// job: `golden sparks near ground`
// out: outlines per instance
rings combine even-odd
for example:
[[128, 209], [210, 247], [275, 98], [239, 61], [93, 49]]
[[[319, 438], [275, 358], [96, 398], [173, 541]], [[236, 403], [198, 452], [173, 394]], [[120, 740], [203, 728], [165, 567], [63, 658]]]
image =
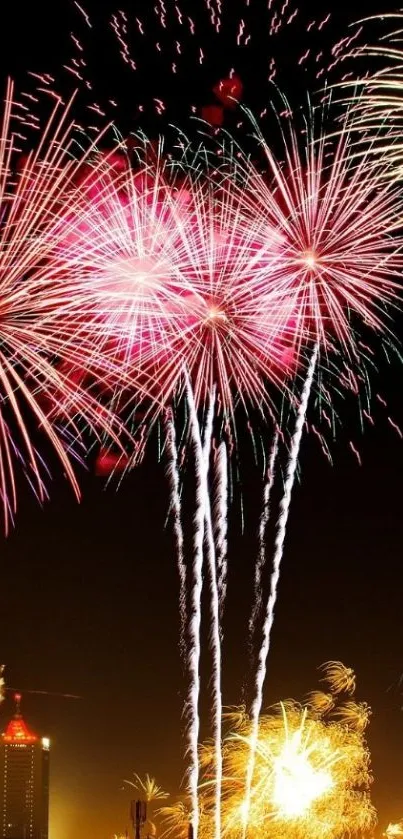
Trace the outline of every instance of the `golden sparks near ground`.
[[[376, 814], [370, 800], [369, 791], [372, 779], [369, 767], [370, 759], [364, 735], [369, 716], [367, 704], [356, 702], [352, 695], [355, 685], [355, 673], [338, 662], [330, 662], [322, 668], [327, 691], [312, 692], [302, 704], [289, 700], [277, 703], [261, 716], [246, 835], [268, 839], [336, 839], [353, 834], [361, 834], [372, 829], [376, 821]], [[243, 836], [245, 797], [245, 781], [250, 753], [251, 723], [248, 716], [241, 710], [237, 716], [233, 710], [228, 716], [232, 730], [223, 741], [222, 835], [237, 839]], [[207, 839], [214, 833], [214, 747], [208, 744], [201, 746], [201, 762], [203, 777], [200, 787], [200, 834]], [[160, 809], [165, 836], [185, 836], [189, 816], [186, 804], [181, 803]], [[386, 836], [397, 835], [389, 832]]]
[[143, 779], [136, 773], [134, 773], [134, 781], [124, 779], [124, 783], [132, 787], [137, 790], [145, 801], [149, 803], [156, 800], [166, 799], [169, 794], [162, 789], [162, 787], [157, 784], [156, 780], [147, 773]]
[[387, 828], [385, 832], [382, 834], [384, 837], [388, 837], [388, 839], [392, 837], [403, 837], [403, 820], [399, 821], [401, 822], [395, 823], [390, 823]]

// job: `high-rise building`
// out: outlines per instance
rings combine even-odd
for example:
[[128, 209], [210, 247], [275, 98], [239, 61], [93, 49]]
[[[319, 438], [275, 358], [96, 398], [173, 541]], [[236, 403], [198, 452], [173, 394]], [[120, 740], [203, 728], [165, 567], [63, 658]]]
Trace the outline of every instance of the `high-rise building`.
[[0, 839], [48, 839], [49, 785], [49, 738], [40, 738], [29, 729], [21, 714], [20, 707], [21, 695], [15, 694], [16, 709], [14, 716], [9, 722], [0, 739]]

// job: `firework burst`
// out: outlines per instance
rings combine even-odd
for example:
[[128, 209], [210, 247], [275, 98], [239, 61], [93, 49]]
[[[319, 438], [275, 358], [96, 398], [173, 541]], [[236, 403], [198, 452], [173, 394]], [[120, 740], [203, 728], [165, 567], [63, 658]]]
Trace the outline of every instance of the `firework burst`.
[[256, 239], [276, 231], [279, 243], [276, 258], [270, 258], [268, 266], [264, 264], [265, 237], [261, 242], [260, 270], [266, 274], [268, 284], [275, 287], [278, 294], [293, 302], [290, 328], [295, 353], [309, 340], [327, 350], [337, 346], [346, 356], [357, 360], [359, 356], [351, 321], [357, 318], [368, 328], [382, 334], [390, 328], [385, 306], [395, 303], [401, 291], [402, 254], [401, 221], [401, 201], [399, 191], [382, 181], [383, 171], [370, 166], [370, 153], [357, 160], [347, 121], [335, 143], [324, 131], [316, 133], [314, 117], [310, 113], [301, 142], [293, 117], [289, 117], [282, 131], [283, 159], [276, 158], [253, 119], [264, 163], [264, 174], [246, 155], [237, 154], [237, 174], [242, 185], [238, 201], [252, 220], [260, 219], [261, 225], [255, 225]]
[[[93, 335], [97, 337], [103, 354], [115, 354], [122, 368], [126, 365], [133, 371], [141, 370], [144, 377], [147, 368], [158, 364], [159, 357], [168, 351], [168, 328], [174, 316], [178, 291], [173, 257], [177, 232], [173, 222], [173, 198], [164, 179], [162, 158], [157, 152], [155, 168], [151, 172], [146, 163], [138, 169], [131, 168], [126, 152], [120, 148], [97, 158], [97, 171], [84, 178], [77, 188], [73, 201], [69, 205], [63, 222], [64, 236], [61, 240], [60, 251], [78, 287], [87, 288], [89, 308], [87, 320]], [[140, 387], [139, 380], [134, 381], [133, 390]]]
[[[116, 433], [119, 427], [110, 411], [103, 407], [90, 387], [84, 386], [84, 380], [90, 371], [95, 348], [81, 335], [74, 308], [80, 308], [78, 290], [71, 285], [66, 274], [66, 265], [61, 272], [51, 258], [58, 218], [64, 214], [77, 171], [86, 159], [86, 153], [77, 160], [73, 154], [74, 123], [70, 115], [70, 107], [57, 103], [36, 147], [21, 161], [12, 127], [13, 115], [13, 85], [8, 83], [0, 141], [0, 281], [1, 291], [0, 324], [1, 345], [0, 350], [0, 492], [6, 532], [16, 510], [17, 500], [14, 466], [19, 463], [39, 500], [46, 499], [45, 479], [48, 472], [35, 442], [44, 436], [55, 453], [77, 496], [79, 490], [72, 463], [76, 446], [76, 456], [85, 453], [83, 434], [86, 428], [117, 442]], [[104, 378], [112, 377], [112, 371], [99, 359]], [[80, 369], [80, 375], [71, 375], [72, 366]]]
[[391, 839], [391, 837], [403, 837], [403, 820], [395, 823], [390, 823], [385, 831], [382, 835]]
[[[140, 167], [134, 170], [127, 159], [118, 176], [109, 160], [103, 162], [90, 191], [87, 184], [76, 205], [75, 216], [67, 219], [63, 253], [80, 286], [88, 282], [92, 322], [104, 354], [115, 353], [130, 378], [133, 393], [154, 399], [158, 411], [184, 389], [184, 369], [190, 379], [197, 408], [207, 406], [213, 386], [217, 392], [217, 403], [224, 416], [233, 418], [236, 404], [240, 402], [273, 412], [273, 403], [266, 386], [268, 381], [283, 389], [291, 371], [282, 333], [291, 314], [286, 294], [279, 295], [274, 283], [269, 286], [260, 266], [261, 253], [256, 243], [256, 228], [236, 205], [230, 185], [216, 184], [194, 166], [184, 175], [183, 162], [177, 167], [163, 157], [162, 143], [157, 150], [146, 142], [136, 150]], [[273, 227], [270, 251], [266, 224], [265, 267], [276, 252], [278, 237]]]
[[[280, 703], [260, 718], [256, 758], [248, 812], [247, 835], [270, 837], [303, 837], [307, 839], [329, 839], [370, 829], [375, 824], [375, 812], [368, 797], [371, 778], [369, 767], [369, 755], [364, 736], [364, 728], [356, 724], [358, 714], [339, 721], [336, 714], [338, 699], [335, 693], [331, 707], [317, 707], [313, 714], [310, 703], [301, 705], [293, 701]], [[245, 805], [244, 779], [249, 757], [253, 725], [244, 713], [240, 713], [235, 732], [225, 737], [223, 749], [224, 769], [222, 818], [223, 836], [242, 837]], [[203, 746], [201, 758], [205, 775], [201, 788], [204, 798], [204, 819], [201, 823], [203, 836], [211, 836], [213, 796], [210, 792], [209, 771], [213, 756], [210, 746]]]
[[356, 687], [356, 679], [354, 671], [350, 668], [345, 667], [344, 663], [337, 661], [332, 661], [324, 663], [321, 668], [324, 674], [323, 681], [328, 685], [332, 695], [337, 695], [345, 692], [348, 695], [354, 694]]

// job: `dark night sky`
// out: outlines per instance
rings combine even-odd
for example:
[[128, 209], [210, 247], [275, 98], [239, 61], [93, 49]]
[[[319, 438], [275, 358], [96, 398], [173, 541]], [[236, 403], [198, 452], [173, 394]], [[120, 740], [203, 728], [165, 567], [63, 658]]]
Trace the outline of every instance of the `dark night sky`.
[[[125, 480], [119, 491], [105, 487], [90, 473], [83, 476], [83, 501], [78, 507], [64, 482], [55, 474], [50, 501], [42, 511], [24, 489], [15, 531], [2, 544], [0, 608], [1, 620], [0, 658], [7, 664], [7, 682], [18, 687], [80, 694], [80, 701], [26, 694], [24, 705], [27, 720], [52, 739], [52, 839], [83, 839], [89, 835], [108, 838], [126, 827], [130, 793], [121, 790], [123, 778], [149, 771], [175, 795], [183, 772], [181, 726], [183, 681], [178, 651], [177, 579], [171, 531], [165, 525], [169, 494], [162, 464], [157, 464], [157, 442], [152, 438], [145, 463]], [[363, 457], [360, 469], [348, 446], [348, 434], [332, 445], [333, 469], [311, 438], [304, 442], [301, 460], [303, 479], [293, 498], [269, 668], [266, 703], [290, 696], [298, 698], [318, 684], [317, 666], [326, 659], [341, 659], [358, 671], [359, 695], [374, 708], [369, 737], [375, 776], [374, 799], [380, 810], [380, 824], [403, 816], [403, 703], [397, 682], [403, 670], [402, 613], [403, 576], [402, 567], [403, 524], [402, 503], [403, 446], [383, 412], [361, 440], [351, 415], [352, 433]], [[248, 669], [244, 635], [250, 598], [250, 570], [253, 563], [261, 481], [246, 443], [241, 469], [247, 532], [242, 536], [237, 505], [231, 517], [229, 548], [230, 574], [224, 650], [224, 699], [227, 704], [239, 703]], [[66, 2], [50, 5], [38, 0], [26, 14], [20, 4], [11, 4], [2, 22], [0, 50], [4, 75], [9, 71], [22, 79], [26, 69], [53, 70], [65, 62], [73, 12]], [[98, 33], [86, 35], [100, 93], [105, 82], [121, 106], [122, 121], [130, 121], [127, 105], [158, 95], [168, 81], [144, 71], [142, 88], [107, 58], [102, 73], [99, 56], [107, 41], [105, 21], [113, 3], [86, 3], [87, 9], [97, 6]], [[386, 372], [380, 388], [388, 397], [395, 420], [403, 422], [402, 371], [397, 364]], [[296, 58], [304, 51], [305, 29], [293, 29], [284, 77], [290, 88], [297, 83]], [[231, 54], [231, 63], [243, 77], [254, 78], [247, 91], [254, 100], [260, 77], [249, 64], [250, 54]], [[212, 101], [211, 84], [216, 70], [208, 64], [197, 78], [197, 102]], [[193, 102], [192, 75], [176, 78], [173, 99]], [[354, 1], [348, 4], [351, 21], [367, 11], [386, 10], [385, 0], [370, 6]], [[328, 39], [338, 39], [346, 23], [337, 12]], [[314, 2], [302, 3], [308, 19], [319, 12]], [[144, 43], [138, 65], [148, 67]], [[2, 707], [3, 720], [12, 711], [10, 702]], [[319, 13], [333, 8], [330, 0]]]

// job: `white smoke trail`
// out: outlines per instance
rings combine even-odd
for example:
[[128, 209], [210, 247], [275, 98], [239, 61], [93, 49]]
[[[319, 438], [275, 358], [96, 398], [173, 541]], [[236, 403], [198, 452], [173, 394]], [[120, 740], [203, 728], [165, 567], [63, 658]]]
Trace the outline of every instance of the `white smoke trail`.
[[203, 448], [193, 392], [188, 376], [186, 376], [186, 387], [189, 412], [191, 437], [195, 454], [196, 508], [194, 520], [194, 549], [193, 574], [191, 596], [191, 612], [188, 626], [189, 642], [188, 666], [189, 672], [189, 689], [187, 706], [188, 724], [188, 753], [190, 757], [190, 766], [188, 775], [191, 804], [191, 819], [193, 830], [193, 839], [197, 839], [199, 822], [198, 786], [199, 782], [199, 764], [198, 745], [200, 725], [198, 705], [200, 692], [200, 665], [201, 643], [200, 635], [201, 621], [201, 600], [203, 580], [203, 549], [205, 524], [211, 516], [208, 486], [208, 458], [205, 453], [210, 451], [213, 420], [214, 398], [212, 393], [206, 425]]
[[178, 453], [176, 441], [176, 434], [174, 420], [172, 410], [168, 409], [165, 416], [166, 446], [168, 461], [166, 468], [166, 472], [170, 486], [171, 502], [171, 508], [173, 516], [173, 526], [176, 548], [176, 554], [180, 588], [179, 593], [180, 631], [180, 653], [183, 659], [185, 652], [186, 610], [186, 568], [184, 556], [184, 540], [181, 516], [181, 509], [180, 486], [178, 463]]
[[216, 547], [217, 579], [217, 584], [219, 601], [220, 625], [222, 625], [223, 612], [225, 604], [227, 583], [227, 539], [228, 517], [228, 463], [226, 443], [222, 441], [218, 450], [216, 466], [215, 496], [214, 499], [214, 532]]
[[268, 470], [263, 493], [263, 503], [258, 532], [258, 554], [255, 567], [254, 588], [254, 597], [249, 625], [249, 634], [250, 644], [252, 644], [257, 621], [262, 609], [262, 578], [266, 557], [266, 531], [270, 513], [270, 497], [275, 475], [275, 461], [277, 456], [279, 435], [277, 430], [274, 436], [270, 454]]
[[[219, 596], [217, 578], [216, 553], [212, 521], [210, 497], [208, 497], [205, 510], [207, 558], [209, 567], [211, 620], [210, 639], [213, 661], [212, 683], [213, 687], [213, 732], [215, 751], [215, 808], [214, 812], [215, 832], [216, 839], [221, 839], [221, 798], [222, 776], [222, 703], [221, 680], [221, 645]], [[214, 414], [215, 394], [215, 388], [210, 394], [210, 398], [203, 439], [203, 453], [207, 483], [211, 450], [212, 430]]]
[[298, 411], [287, 466], [283, 497], [280, 503], [280, 510], [274, 547], [273, 566], [270, 587], [270, 592], [266, 607], [263, 631], [263, 639], [258, 658], [258, 665], [256, 677], [256, 693], [251, 710], [252, 731], [250, 741], [250, 756], [247, 772], [243, 832], [244, 837], [246, 833], [249, 814], [251, 789], [253, 777], [259, 725], [259, 720], [263, 699], [263, 690], [266, 674], [267, 657], [270, 649], [271, 630], [273, 623], [282, 558], [293, 485], [295, 478], [302, 435], [318, 354], [319, 347], [316, 345], [311, 357]]

